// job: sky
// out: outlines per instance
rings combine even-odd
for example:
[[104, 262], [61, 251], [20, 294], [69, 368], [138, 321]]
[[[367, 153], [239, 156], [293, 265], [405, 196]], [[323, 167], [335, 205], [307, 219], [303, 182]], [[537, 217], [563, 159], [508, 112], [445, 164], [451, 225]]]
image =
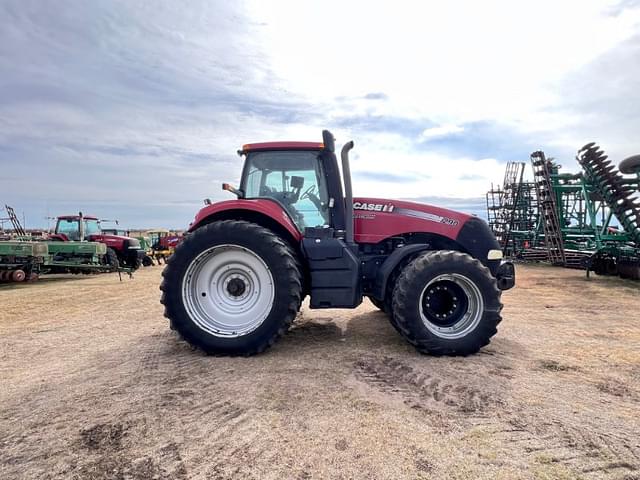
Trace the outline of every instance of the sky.
[[640, 1], [472, 1], [255, 1], [75, 1], [5, 0], [0, 5], [0, 204], [13, 206], [31, 228], [47, 226], [47, 217], [84, 211], [131, 228], [186, 227], [207, 197], [214, 201], [232, 198], [220, 185], [239, 181], [242, 160], [235, 152], [245, 143], [275, 140], [320, 141], [322, 128], [332, 130], [338, 147], [353, 138], [352, 172], [355, 195], [415, 199], [484, 216], [484, 195], [492, 183], [502, 183], [506, 161], [528, 161], [531, 151], [541, 149], [559, 161], [567, 171], [578, 171], [574, 153], [587, 142], [597, 141], [616, 162], [639, 152], [640, 106]]

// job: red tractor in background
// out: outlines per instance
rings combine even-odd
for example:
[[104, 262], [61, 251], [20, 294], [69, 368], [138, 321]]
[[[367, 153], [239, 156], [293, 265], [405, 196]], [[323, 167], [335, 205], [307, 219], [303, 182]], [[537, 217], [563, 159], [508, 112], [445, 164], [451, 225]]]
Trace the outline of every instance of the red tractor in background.
[[348, 157], [353, 141], [342, 148], [342, 180], [334, 150], [334, 137], [324, 130], [322, 142], [278, 142], [247, 144], [238, 153], [246, 158], [238, 190], [225, 183], [222, 188], [236, 195], [237, 199], [213, 203], [208, 200], [192, 222], [185, 240], [177, 247], [163, 273], [162, 300], [172, 328], [193, 345], [209, 353], [251, 355], [265, 350], [287, 331], [307, 295], [311, 309], [356, 308], [365, 297], [387, 314], [393, 327], [421, 352], [439, 355], [468, 355], [488, 344], [501, 320], [501, 291], [514, 287], [515, 275], [513, 264], [502, 261], [502, 250], [487, 224], [477, 217], [429, 205], [397, 200], [353, 197]]
[[122, 266], [135, 270], [140, 266], [145, 253], [137, 239], [126, 236], [109, 234], [102, 231], [99, 218], [92, 216], [84, 216], [81, 211], [78, 215], [58, 216], [54, 234], [50, 235], [50, 239], [56, 241], [86, 241], [104, 243], [107, 247], [107, 262], [115, 267]]
[[156, 261], [158, 264], [167, 263], [168, 258], [172, 255], [177, 245], [182, 241], [183, 237], [174, 232], [174, 233], [167, 229], [152, 229], [146, 231], [144, 238], [149, 247], [149, 257]]
[[182, 241], [183, 237], [166, 229], [154, 229], [146, 232], [150, 240], [151, 245], [154, 250], [161, 251], [167, 251], [172, 253], [180, 242]]

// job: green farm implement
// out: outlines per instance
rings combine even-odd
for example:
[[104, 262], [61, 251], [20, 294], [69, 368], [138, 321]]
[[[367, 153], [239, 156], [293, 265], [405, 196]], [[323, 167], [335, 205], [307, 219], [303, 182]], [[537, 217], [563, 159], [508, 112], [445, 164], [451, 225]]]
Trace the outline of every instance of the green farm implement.
[[109, 262], [106, 245], [95, 242], [35, 242], [27, 240], [13, 240], [11, 241], [0, 241], [0, 282], [12, 282], [33, 281], [37, 280], [40, 274], [84, 273], [127, 272], [131, 269], [120, 267]]
[[48, 248], [46, 243], [42, 242], [20, 241], [12, 241], [0, 241], [0, 282], [14, 282], [29, 281], [37, 279], [38, 274], [48, 257]]
[[640, 156], [631, 157], [621, 162], [618, 169], [597, 145], [590, 143], [579, 150], [576, 159], [582, 171], [578, 173], [562, 173], [560, 165], [540, 151], [530, 154], [534, 181], [524, 181], [524, 162], [511, 162], [507, 166], [503, 185], [487, 191], [487, 208], [488, 220], [502, 247], [505, 256], [529, 261], [546, 261], [555, 265], [585, 269], [603, 275], [618, 275], [625, 278], [640, 279]]
[[130, 273], [131, 269], [120, 267], [117, 260], [108, 255], [108, 249], [105, 243], [81, 241], [33, 241], [23, 229], [12, 208], [8, 207], [6, 209], [13, 224], [16, 237], [7, 241], [0, 241], [0, 282], [12, 282], [35, 281], [40, 274], [82, 273], [121, 272]]

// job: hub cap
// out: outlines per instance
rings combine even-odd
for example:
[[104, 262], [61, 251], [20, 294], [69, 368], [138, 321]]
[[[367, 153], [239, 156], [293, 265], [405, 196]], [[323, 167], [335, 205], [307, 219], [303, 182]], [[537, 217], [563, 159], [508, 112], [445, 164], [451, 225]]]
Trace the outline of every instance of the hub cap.
[[215, 336], [231, 338], [246, 335], [260, 326], [269, 315], [274, 301], [275, 291], [272, 273], [262, 259], [253, 251], [237, 245], [218, 245], [206, 250], [193, 260], [187, 269], [183, 282], [182, 295], [184, 306], [192, 320], [202, 329]]
[[439, 337], [449, 339], [455, 339], [463, 337], [475, 328], [481, 319], [484, 308], [482, 296], [477, 286], [468, 278], [460, 274], [442, 274], [431, 280], [422, 291], [420, 299], [420, 312], [422, 320], [427, 329]]

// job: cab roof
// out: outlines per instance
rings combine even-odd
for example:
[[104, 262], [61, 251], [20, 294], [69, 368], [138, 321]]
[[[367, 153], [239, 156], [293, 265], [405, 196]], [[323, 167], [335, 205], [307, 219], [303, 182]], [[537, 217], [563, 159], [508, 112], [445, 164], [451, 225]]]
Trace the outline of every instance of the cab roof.
[[[77, 220], [79, 219], [79, 215], [69, 215], [63, 216], [65, 215], [61, 216], [58, 216], [57, 219], [62, 220]], [[83, 219], [90, 220], [98, 220], [98, 218], [94, 216], [88, 215], [83, 215]]]
[[321, 150], [324, 148], [324, 144], [320, 142], [311, 142], [289, 141], [281, 141], [277, 142], [268, 142], [245, 144], [242, 148], [239, 153], [245, 153], [258, 151], [281, 150]]

